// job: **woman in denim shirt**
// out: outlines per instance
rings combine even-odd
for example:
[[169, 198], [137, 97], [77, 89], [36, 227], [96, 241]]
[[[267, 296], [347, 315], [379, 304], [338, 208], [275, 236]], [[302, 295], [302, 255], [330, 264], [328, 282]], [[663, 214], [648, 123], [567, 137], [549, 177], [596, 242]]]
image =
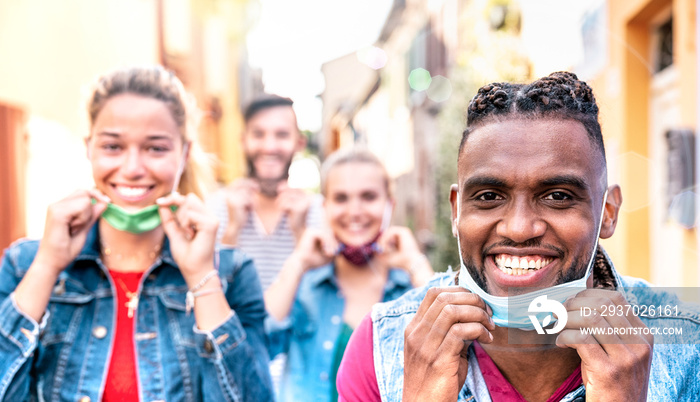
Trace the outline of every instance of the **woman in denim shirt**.
[[353, 148], [330, 155], [322, 167], [321, 182], [327, 226], [326, 230], [306, 229], [295, 250], [285, 263], [277, 279], [265, 292], [265, 302], [270, 316], [265, 324], [269, 337], [269, 352], [273, 356], [284, 351], [289, 355], [279, 394], [279, 401], [321, 401], [336, 400], [335, 375], [350, 334], [375, 303], [395, 299], [414, 286], [420, 286], [434, 274], [425, 256], [421, 253], [410, 230], [403, 227], [388, 227], [393, 205], [388, 174], [378, 158], [365, 149]]
[[200, 199], [205, 169], [194, 140], [193, 108], [178, 78], [160, 66], [119, 70], [98, 79], [88, 106], [91, 128], [86, 143], [96, 189], [78, 191], [49, 207], [42, 241], [20, 241], [6, 251], [0, 273], [0, 400], [88, 401], [92, 400], [245, 401], [271, 400], [263, 324], [265, 315], [261, 290], [252, 262], [234, 250], [214, 250], [217, 221], [205, 209]]

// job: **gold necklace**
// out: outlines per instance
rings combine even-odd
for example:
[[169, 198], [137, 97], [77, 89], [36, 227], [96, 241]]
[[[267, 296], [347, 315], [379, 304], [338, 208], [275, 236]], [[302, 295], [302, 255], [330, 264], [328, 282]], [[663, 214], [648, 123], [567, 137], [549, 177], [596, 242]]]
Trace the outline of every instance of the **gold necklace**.
[[[135, 253], [130, 256], [129, 260], [134, 260], [141, 256], [146, 256], [150, 259], [155, 259], [160, 252], [162, 247], [161, 243], [155, 245], [153, 249], [146, 254], [139, 252]], [[102, 243], [102, 252], [103, 256], [108, 257], [114, 256], [120, 261], [124, 259], [124, 253], [115, 253], [113, 249], [106, 244]]]
[[[127, 313], [128, 318], [133, 318], [134, 312], [137, 310], [139, 299], [138, 291], [134, 292], [130, 292], [120, 277], [116, 279], [117, 283], [125, 293], [128, 300], [125, 304], [128, 310]], [[124, 253], [115, 253], [108, 245], [101, 241], [102, 250], [102, 254], [105, 259], [106, 266], [113, 265], [106, 262], [106, 258], [116, 257], [118, 261], [124, 260]], [[151, 260], [155, 259], [162, 249], [162, 243], [157, 243], [152, 250], [148, 252], [147, 257]], [[144, 254], [139, 252], [130, 256], [127, 260], [130, 261], [134, 261]]]
[[121, 278], [117, 278], [117, 282], [122, 289], [125, 293], [128, 300], [125, 304], [128, 310], [127, 314], [128, 318], [133, 318], [134, 312], [137, 309], [139, 300], [138, 290], [135, 292], [130, 292]]

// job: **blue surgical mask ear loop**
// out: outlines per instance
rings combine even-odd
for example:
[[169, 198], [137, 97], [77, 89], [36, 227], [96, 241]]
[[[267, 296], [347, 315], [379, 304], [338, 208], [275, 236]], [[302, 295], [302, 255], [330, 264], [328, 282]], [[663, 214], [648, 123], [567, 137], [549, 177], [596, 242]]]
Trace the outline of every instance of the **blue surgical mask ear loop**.
[[[459, 285], [480, 296], [491, 308], [493, 312], [492, 319], [497, 326], [527, 330], [534, 330], [535, 328], [528, 314], [528, 308], [531, 301], [538, 296], [545, 295], [550, 299], [563, 303], [568, 298], [576, 294], [587, 285], [587, 281], [592, 272], [592, 268], [596, 253], [606, 205], [608, 193], [606, 189], [601, 210], [601, 214], [596, 234], [594, 245], [585, 274], [582, 278], [548, 288], [513, 296], [494, 296], [486, 292], [476, 283], [464, 264], [459, 233], [457, 233], [457, 238], [460, 262]], [[461, 209], [460, 192], [457, 196], [458, 220], [461, 216]]]

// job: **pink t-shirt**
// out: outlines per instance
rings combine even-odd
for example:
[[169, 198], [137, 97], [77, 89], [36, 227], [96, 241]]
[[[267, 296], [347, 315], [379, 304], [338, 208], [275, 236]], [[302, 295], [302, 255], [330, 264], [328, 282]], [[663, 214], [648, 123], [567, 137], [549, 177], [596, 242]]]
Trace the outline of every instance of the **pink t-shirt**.
[[[349, 341], [337, 375], [337, 388], [339, 396], [339, 401], [358, 402], [381, 401], [374, 367], [372, 325], [371, 316], [368, 314], [353, 333]], [[474, 348], [485, 383], [493, 400], [500, 401], [525, 401], [513, 386], [507, 381], [488, 354], [484, 350], [475, 340]], [[559, 401], [566, 395], [579, 387], [582, 383], [580, 365], [549, 398], [547, 402]]]
[[354, 331], [349, 341], [343, 358], [339, 368], [336, 383], [340, 402], [345, 401], [353, 402], [355, 401], [362, 402], [381, 401], [375, 373], [373, 357], [373, 333], [371, 315], [369, 314], [363, 318], [360, 324]]
[[[492, 400], [497, 401], [527, 402], [512, 385], [507, 380], [490, 357], [477, 341], [473, 341], [473, 345], [480, 368], [482, 374]], [[579, 387], [582, 383], [581, 370], [579, 366], [547, 400], [547, 402], [554, 402], [559, 401], [565, 396]]]

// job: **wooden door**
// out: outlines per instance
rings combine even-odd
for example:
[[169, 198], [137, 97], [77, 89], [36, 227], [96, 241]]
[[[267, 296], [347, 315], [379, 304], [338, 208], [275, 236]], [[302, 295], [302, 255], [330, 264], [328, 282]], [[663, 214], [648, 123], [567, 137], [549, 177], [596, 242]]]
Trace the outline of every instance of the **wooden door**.
[[25, 223], [25, 172], [27, 147], [26, 140], [26, 128], [25, 113], [20, 109], [0, 102], [0, 249], [4, 249], [17, 239], [24, 236], [26, 232]]

